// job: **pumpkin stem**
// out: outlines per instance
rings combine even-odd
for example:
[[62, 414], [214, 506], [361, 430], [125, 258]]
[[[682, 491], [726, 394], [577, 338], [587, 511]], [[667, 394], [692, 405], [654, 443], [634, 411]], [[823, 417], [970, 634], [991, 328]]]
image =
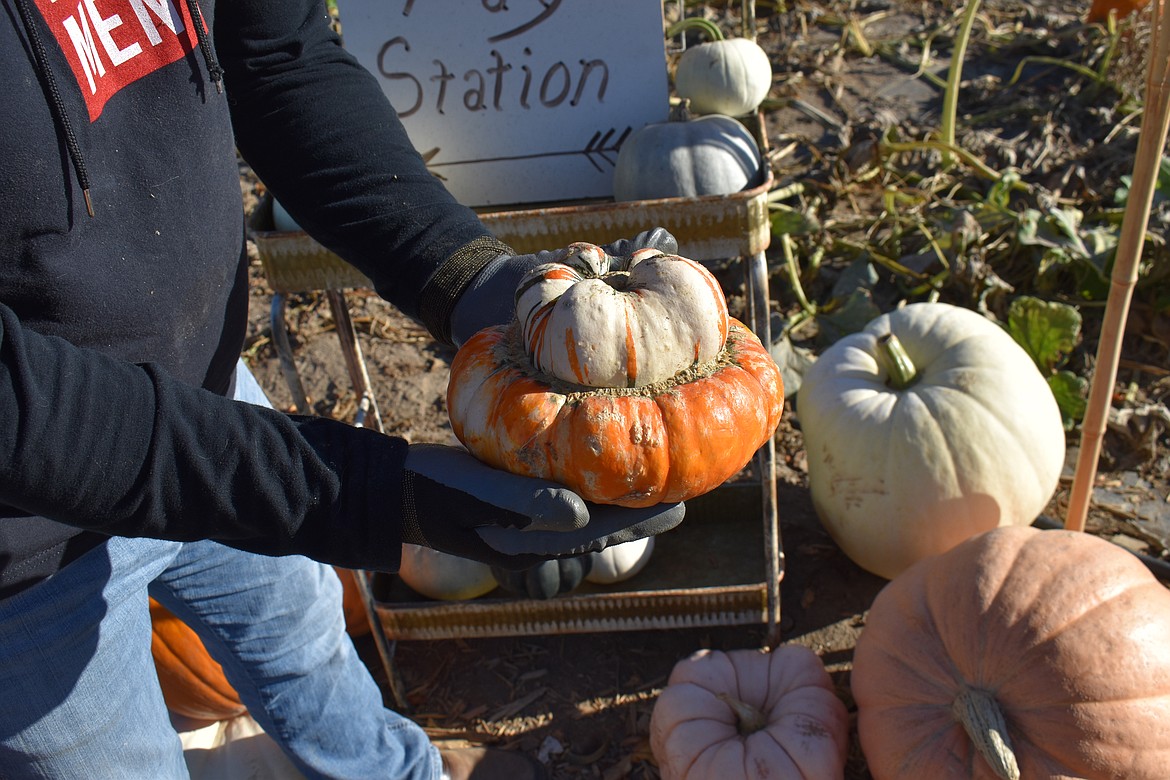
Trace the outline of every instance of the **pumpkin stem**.
[[610, 271], [602, 276], [601, 280], [614, 290], [623, 291], [629, 288], [630, 273], [627, 271]]
[[876, 355], [879, 364], [888, 376], [887, 384], [897, 390], [902, 390], [912, 385], [918, 378], [917, 370], [900, 341], [892, 332], [878, 337], [877, 342], [878, 349]]
[[737, 729], [741, 735], [746, 736], [763, 729], [767, 724], [767, 717], [761, 710], [752, 705], [721, 691], [717, 697], [731, 708], [737, 717]]
[[665, 31], [666, 38], [672, 38], [685, 31], [693, 29], [701, 30], [709, 41], [720, 41], [725, 39], [721, 29], [713, 22], [703, 17], [685, 17], [676, 22]]
[[669, 112], [668, 121], [673, 122], [686, 122], [693, 118], [689, 108], [690, 104], [689, 99], [683, 98], [672, 106]]
[[964, 729], [979, 753], [998, 777], [1004, 780], [1018, 780], [1021, 776], [1017, 761], [1010, 743], [1006, 720], [994, 696], [985, 690], [964, 687], [952, 704], [952, 714]]

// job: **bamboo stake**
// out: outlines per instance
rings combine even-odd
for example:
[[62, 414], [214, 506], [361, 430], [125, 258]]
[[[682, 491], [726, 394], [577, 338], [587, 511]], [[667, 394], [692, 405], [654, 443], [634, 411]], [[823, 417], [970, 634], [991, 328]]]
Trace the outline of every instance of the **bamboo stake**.
[[1065, 524], [1066, 529], [1080, 531], [1084, 530], [1120, 359], [1121, 347], [1130, 302], [1135, 285], [1158, 172], [1170, 123], [1170, 25], [1164, 17], [1162, 4], [1161, 0], [1151, 4], [1151, 39], [1146, 81], [1146, 95], [1130, 189], [1114, 264], [1086, 412], [1082, 427], [1082, 436]]

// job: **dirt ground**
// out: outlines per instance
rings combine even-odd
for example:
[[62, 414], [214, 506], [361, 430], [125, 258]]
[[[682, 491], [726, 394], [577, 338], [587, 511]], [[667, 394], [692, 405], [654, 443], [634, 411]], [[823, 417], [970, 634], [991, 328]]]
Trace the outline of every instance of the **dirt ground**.
[[[675, 662], [699, 648], [759, 647], [766, 636], [762, 625], [398, 641], [393, 649], [393, 667], [410, 705], [408, 711], [438, 740], [496, 745], [538, 754], [557, 778], [658, 778], [648, 743], [648, 724], [654, 702]], [[784, 148], [794, 137], [844, 155], [862, 131], [892, 121], [929, 123], [938, 110], [938, 90], [881, 56], [821, 57], [819, 52], [838, 51], [843, 33], [839, 26], [823, 24], [797, 29], [795, 15], [768, 11], [761, 42], [773, 55], [774, 68], [793, 68], [778, 79], [783, 97], [765, 116], [773, 148]], [[872, 599], [884, 583], [846, 559], [818, 523], [809, 496], [798, 414], [789, 409], [776, 437], [783, 564], [780, 629], [782, 641], [806, 644], [822, 657], [843, 700], [848, 704], [851, 652]], [[446, 416], [444, 397], [451, 353], [432, 342], [427, 333], [366, 290], [347, 294], [386, 432], [415, 441], [454, 442]], [[1089, 521], [1089, 529], [1163, 565], [1170, 531], [1168, 425], [1155, 414], [1130, 414], [1111, 427]], [[325, 297], [311, 293], [289, 297], [287, 309], [295, 359], [315, 413], [352, 421], [356, 406]], [[1162, 409], [1170, 391], [1164, 315], [1142, 311], [1139, 325], [1154, 334], [1129, 353], [1119, 388], [1130, 395], [1125, 409]], [[252, 330], [246, 356], [262, 385], [279, 407], [290, 408], [293, 400], [280, 370], [269, 319], [272, 297], [258, 261], [253, 266]], [[918, 4], [871, 0], [822, 10], [869, 20], [865, 32], [874, 39], [925, 24]], [[1003, 2], [987, 6], [1002, 14], [1016, 13], [1022, 25], [1060, 29], [1074, 24], [1080, 7], [1051, 4], [1023, 10]], [[358, 643], [373, 672], [386, 686], [388, 704], [395, 705], [386, 673], [371, 639]], [[1054, 522], [1063, 520], [1072, 471], [1070, 466], [1045, 515]], [[869, 778], [862, 756], [854, 744], [847, 773], [849, 780]], [[260, 192], [245, 168], [242, 180], [250, 205]], [[779, 311], [790, 305], [774, 276], [773, 302]], [[801, 76], [816, 66], [832, 73], [831, 83]], [[744, 567], [759, 567], [759, 550], [747, 550]], [[1069, 437], [1069, 464], [1075, 463], [1076, 434]], [[380, 595], [390, 594], [393, 582], [381, 579]], [[1082, 352], [1091, 355], [1093, 333], [1088, 332]], [[650, 566], [670, 566], [672, 561], [655, 557]]]

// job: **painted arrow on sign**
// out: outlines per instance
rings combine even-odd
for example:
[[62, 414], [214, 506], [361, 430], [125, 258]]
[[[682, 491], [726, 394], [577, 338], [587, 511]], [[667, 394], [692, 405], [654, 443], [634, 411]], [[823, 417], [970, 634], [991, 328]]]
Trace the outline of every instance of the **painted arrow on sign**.
[[616, 128], [595, 132], [583, 149], [539, 152], [529, 154], [513, 155], [462, 160], [435, 162], [439, 149], [431, 150], [427, 164], [428, 168], [435, 168], [484, 163], [582, 155], [600, 172], [604, 171], [603, 163], [613, 168], [616, 159], [611, 155], [616, 155], [624, 142], [633, 131], [633, 127], [626, 127], [619, 135]]

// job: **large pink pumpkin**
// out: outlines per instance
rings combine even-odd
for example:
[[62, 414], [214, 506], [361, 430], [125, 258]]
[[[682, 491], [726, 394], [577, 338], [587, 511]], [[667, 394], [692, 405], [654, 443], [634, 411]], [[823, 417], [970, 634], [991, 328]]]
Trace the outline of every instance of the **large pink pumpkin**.
[[858, 735], [871, 773], [876, 780], [993, 780], [1000, 777], [1033, 780], [1164, 780], [1170, 776], [1170, 593], [1135, 556], [1102, 539], [1080, 532], [1006, 526], [980, 534], [940, 555], [922, 559], [892, 581], [876, 597], [855, 650], [851, 682], [858, 709]]

